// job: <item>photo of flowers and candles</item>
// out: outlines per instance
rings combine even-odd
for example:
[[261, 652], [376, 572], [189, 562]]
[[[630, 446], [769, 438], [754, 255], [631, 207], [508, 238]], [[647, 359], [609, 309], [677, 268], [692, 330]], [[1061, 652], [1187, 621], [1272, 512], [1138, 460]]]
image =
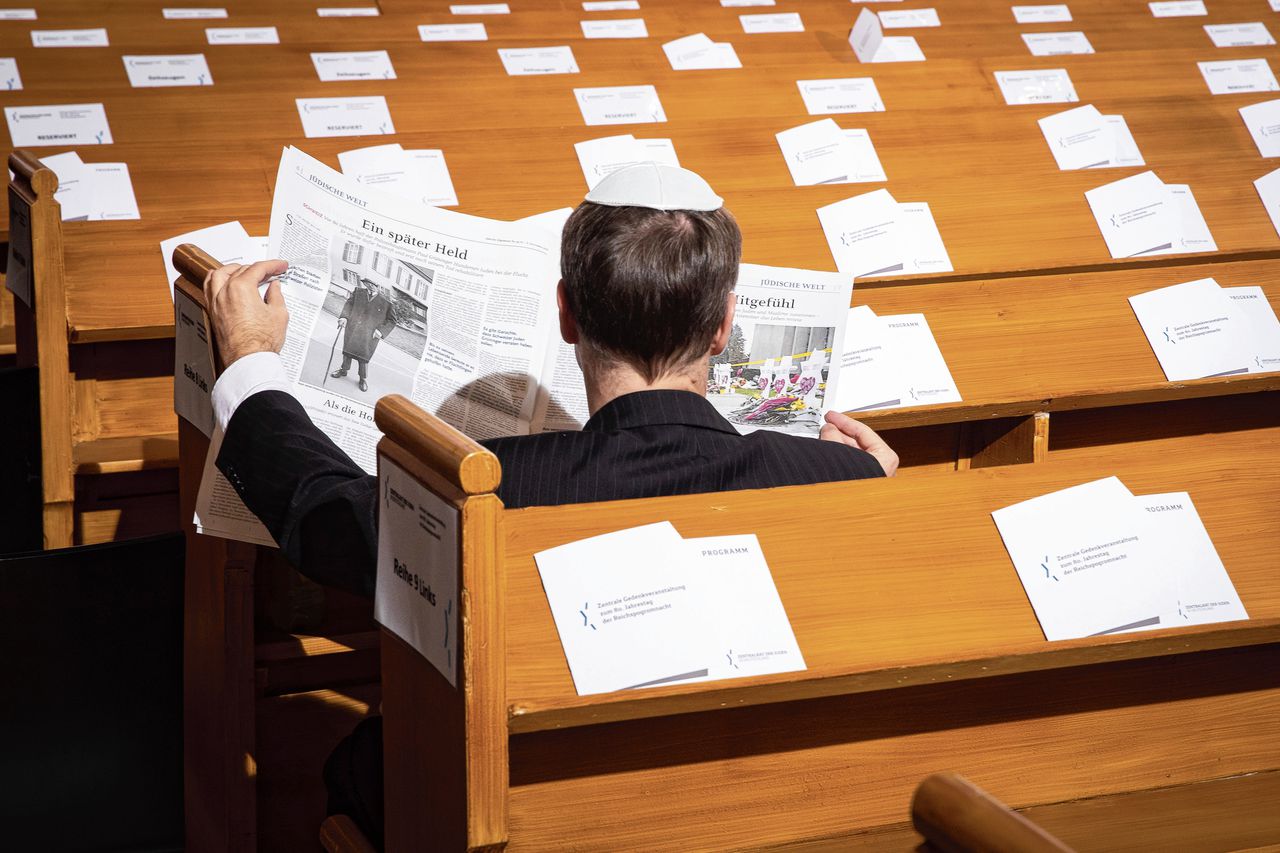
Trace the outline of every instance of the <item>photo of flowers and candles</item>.
[[836, 327], [740, 323], [734, 322], [725, 351], [712, 358], [708, 378], [708, 398], [727, 419], [744, 432], [765, 428], [803, 435], [817, 436], [821, 428], [823, 405], [831, 372], [832, 349], [836, 334]]

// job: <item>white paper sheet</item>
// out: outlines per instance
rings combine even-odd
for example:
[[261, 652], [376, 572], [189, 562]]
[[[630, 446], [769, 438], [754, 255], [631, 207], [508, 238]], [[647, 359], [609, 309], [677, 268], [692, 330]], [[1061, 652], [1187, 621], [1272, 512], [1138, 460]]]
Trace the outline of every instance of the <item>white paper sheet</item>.
[[131, 86], [136, 87], [204, 86], [213, 85], [213, 79], [203, 53], [182, 55], [126, 55], [122, 58]]
[[106, 28], [95, 28], [91, 29], [31, 30], [31, 39], [34, 47], [96, 47], [109, 45], [108, 34]]
[[817, 80], [801, 80], [796, 82], [809, 115], [817, 115], [885, 111], [885, 107], [872, 77]]
[[226, 8], [206, 7], [198, 8], [163, 8], [163, 18], [173, 20], [210, 19], [224, 19], [228, 17]]
[[202, 534], [248, 542], [274, 548], [276, 543], [261, 521], [249, 511], [231, 485], [216, 467], [216, 461], [224, 436], [223, 432], [215, 424], [198, 490], [193, 521], [197, 531]]
[[1062, 4], [1048, 4], [1046, 5], [1034, 5], [1012, 6], [1011, 10], [1017, 24], [1022, 24], [1064, 22], [1070, 22], [1072, 18], [1068, 5]]
[[1211, 277], [1132, 295], [1129, 302], [1168, 380], [1177, 381], [1248, 372], [1252, 359], [1250, 343], [1252, 330], [1247, 319]]
[[1062, 69], [1035, 69], [1023, 71], [995, 71], [995, 77], [1007, 105], [1017, 105], [1041, 103], [1057, 103], [1078, 102], [1079, 98], [1066, 70]]
[[380, 11], [378, 7], [374, 6], [370, 7], [321, 7], [316, 10], [318, 16], [323, 17], [336, 17], [340, 18], [355, 17], [375, 17], [380, 16]]
[[113, 140], [103, 105], [99, 103], [38, 106], [4, 107], [11, 143], [15, 147], [64, 146], [73, 145], [112, 144]]
[[936, 27], [942, 26], [936, 9], [932, 8], [923, 9], [899, 10], [885, 11], [878, 13], [882, 26], [886, 29]]
[[396, 74], [387, 51], [383, 50], [374, 51], [344, 52], [312, 52], [310, 56], [320, 82], [374, 79], [396, 79]]
[[640, 6], [638, 0], [585, 0], [582, 4], [583, 10], [591, 12], [606, 11], [639, 10]]
[[1262, 373], [1280, 371], [1280, 322], [1263, 289], [1257, 285], [1221, 288], [1232, 304], [1248, 322], [1250, 333], [1248, 337], [1252, 361], [1249, 367], [1249, 373]]
[[361, 97], [305, 98], [295, 99], [305, 135], [309, 137], [329, 137], [394, 134], [396, 131], [384, 96]]
[[445, 24], [419, 25], [418, 30], [420, 40], [426, 42], [483, 41], [489, 40], [484, 23], [468, 23], [466, 24]]
[[897, 37], [885, 37], [879, 16], [865, 8], [860, 13], [849, 35], [849, 42], [860, 62], [865, 63], [916, 61], [924, 61], [925, 58], [914, 37], [907, 36]]
[[407, 149], [406, 154], [416, 161], [424, 177], [419, 198], [425, 204], [435, 207], [446, 207], [459, 205], [458, 198], [447, 165], [444, 153], [441, 149]]
[[533, 48], [511, 48], [499, 49], [498, 53], [507, 74], [513, 76], [559, 74], [579, 74], [579, 68], [570, 46], [554, 46]]
[[1109, 164], [1116, 151], [1116, 143], [1110, 127], [1096, 108], [1091, 104], [1075, 108], [1040, 119], [1038, 123], [1057, 165], [1060, 170], [1074, 170]]
[[1140, 496], [1134, 498], [1144, 511], [1156, 545], [1162, 553], [1162, 569], [1173, 576], [1178, 600], [1177, 611], [1169, 626], [1206, 624], [1247, 619], [1248, 615], [1188, 493], [1175, 492]]
[[664, 43], [663, 50], [673, 70], [698, 70], [736, 68], [742, 68], [741, 62], [732, 44], [712, 42], [704, 33], [697, 33]]
[[647, 27], [643, 18], [626, 19], [582, 20], [580, 24], [584, 38], [591, 39], [624, 39], [647, 38], [648, 34]]
[[884, 315], [880, 317], [883, 338], [889, 350], [895, 370], [898, 402], [882, 408], [912, 407], [962, 401], [962, 397], [924, 314]]
[[1250, 23], [1206, 25], [1203, 27], [1215, 46], [1219, 48], [1250, 46], [1262, 46], [1273, 45], [1277, 43], [1261, 22]]
[[1024, 33], [1021, 36], [1033, 56], [1075, 55], [1091, 54], [1095, 52], [1091, 44], [1083, 32], [1073, 31], [1071, 32], [1050, 32]]
[[1169, 248], [1150, 252], [1154, 255], [1217, 251], [1217, 246], [1189, 185], [1181, 184], [1166, 184], [1176, 217], [1177, 229]]
[[1160, 569], [1159, 554], [1143, 510], [1118, 478], [1110, 477], [1037, 497], [991, 513], [1048, 641], [1085, 637], [1137, 627], [1166, 628], [1177, 609], [1176, 588], [1173, 575]]
[[1149, 2], [1148, 5], [1154, 17], [1172, 17], [1203, 16], [1209, 14], [1203, 0], [1167, 0], [1167, 2]]
[[93, 163], [85, 165], [91, 177], [92, 199], [89, 220], [116, 220], [139, 219], [140, 215], [127, 165], [123, 163]]
[[190, 243], [197, 246], [223, 265], [252, 263], [262, 259], [255, 251], [251, 239], [239, 221], [235, 220], [170, 237], [159, 244], [166, 272], [166, 276], [172, 299], [174, 292], [173, 285], [179, 274], [172, 261], [173, 252], [180, 245]]
[[233, 44], [279, 44], [279, 35], [275, 26], [269, 27], [243, 28], [207, 28], [205, 31], [208, 44], [212, 45]]
[[664, 123], [667, 119], [656, 89], [650, 84], [637, 86], [574, 88], [574, 94], [586, 125], [604, 125], [642, 123]]
[[40, 158], [42, 163], [54, 171], [58, 179], [58, 188], [55, 192], [55, 200], [59, 203], [62, 221], [86, 220], [90, 217], [94, 205], [92, 181], [94, 176], [75, 151]]
[[10, 9], [0, 9], [0, 20], [36, 20], [38, 17], [36, 9], [32, 8], [12, 8]]
[[804, 25], [799, 13], [795, 12], [785, 13], [754, 14], [740, 15], [739, 18], [743, 31], [750, 34], [756, 33], [799, 32], [804, 31]]
[[833, 119], [825, 118], [776, 133], [776, 138], [795, 185], [804, 186], [843, 181], [851, 175], [855, 156], [854, 146]]
[[1278, 235], [1280, 235], [1280, 169], [1277, 169], [1255, 180], [1254, 184], [1263, 205]]
[[1180, 232], [1177, 211], [1166, 187], [1153, 172], [1148, 171], [1087, 191], [1085, 195], [1112, 257], [1126, 258], [1149, 253], [1169, 247]]
[[506, 3], [493, 3], [491, 4], [457, 4], [449, 6], [451, 13], [457, 15], [506, 14], [510, 14], [510, 6]]
[[1115, 167], [1129, 167], [1145, 165], [1145, 161], [1129, 128], [1125, 119], [1122, 115], [1104, 115], [1103, 118], [1110, 128], [1115, 150], [1111, 162], [1094, 168]]
[[1280, 157], [1280, 98], [1247, 106], [1239, 109], [1240, 114], [1261, 156], [1265, 158]]
[[362, 184], [392, 193], [403, 198], [433, 206], [452, 206], [458, 203], [442, 150], [436, 149], [405, 150], [397, 143], [339, 152], [338, 157], [343, 173], [352, 177]]
[[7, 91], [15, 91], [23, 89], [23, 86], [16, 59], [11, 57], [0, 58], [0, 89]]
[[574, 146], [589, 191], [607, 176], [615, 171], [643, 162], [655, 162], [678, 167], [679, 163], [671, 139], [656, 139], [638, 140], [629, 133], [580, 142]]
[[843, 273], [863, 277], [902, 270], [904, 251], [900, 206], [887, 189], [880, 189], [818, 208], [817, 213], [838, 269]]
[[894, 406], [901, 402], [899, 384], [895, 372], [895, 359], [881, 320], [867, 305], [851, 307], [848, 312], [845, 334], [845, 343], [841, 357], [840, 381], [834, 398], [828, 402], [831, 409], [846, 412]]
[[1265, 59], [1248, 59], [1197, 63], [1211, 94], [1216, 95], [1256, 92], [1280, 91], [1280, 86]]

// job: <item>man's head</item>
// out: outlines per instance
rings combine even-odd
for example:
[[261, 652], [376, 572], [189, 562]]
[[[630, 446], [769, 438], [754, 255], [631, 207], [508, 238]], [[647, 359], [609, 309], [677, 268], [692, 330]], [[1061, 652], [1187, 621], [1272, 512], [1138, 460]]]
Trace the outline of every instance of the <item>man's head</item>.
[[377, 292], [377, 288], [372, 280], [365, 278], [358, 278], [357, 287], [368, 291], [372, 294]]
[[730, 295], [737, 281], [742, 238], [737, 223], [702, 179], [687, 170], [645, 164], [615, 173], [601, 182], [567, 220], [562, 237], [561, 260], [564, 300], [577, 328], [579, 353], [589, 361], [622, 361], [650, 381], [707, 357], [726, 318]]

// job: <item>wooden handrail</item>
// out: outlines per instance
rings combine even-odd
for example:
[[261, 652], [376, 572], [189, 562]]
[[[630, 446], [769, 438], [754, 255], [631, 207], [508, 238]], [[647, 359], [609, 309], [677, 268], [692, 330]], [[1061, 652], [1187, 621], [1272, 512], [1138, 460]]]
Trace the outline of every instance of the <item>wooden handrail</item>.
[[28, 150], [19, 148], [12, 151], [8, 159], [9, 168], [13, 171], [16, 179], [21, 179], [30, 185], [41, 196], [52, 196], [58, 186], [58, 179], [56, 173]]
[[925, 778], [917, 788], [911, 804], [911, 822], [932, 846], [949, 853], [1073, 853], [1071, 848], [956, 773], [935, 773]]
[[497, 457], [478, 443], [398, 394], [391, 394], [379, 400], [375, 409], [375, 422], [386, 436], [441, 475], [468, 496], [495, 492], [501, 480], [501, 469]]
[[180, 278], [175, 284], [175, 288], [180, 290], [199, 305], [202, 310], [206, 308], [203, 289], [203, 284], [208, 273], [222, 265], [221, 263], [194, 244], [184, 243], [175, 248], [172, 258], [175, 269], [179, 272]]

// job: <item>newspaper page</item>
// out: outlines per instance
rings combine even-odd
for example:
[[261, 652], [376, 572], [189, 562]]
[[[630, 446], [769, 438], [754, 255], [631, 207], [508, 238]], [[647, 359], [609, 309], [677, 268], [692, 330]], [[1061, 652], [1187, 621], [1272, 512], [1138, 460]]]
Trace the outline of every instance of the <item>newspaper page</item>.
[[743, 434], [764, 428], [814, 438], [820, 433], [828, 395], [834, 396], [841, 360], [831, 356], [843, 352], [845, 327], [854, 279], [848, 274], [745, 264], [741, 264], [736, 291], [736, 312], [726, 350], [711, 359], [707, 387], [709, 401]]
[[[385, 394], [399, 393], [475, 439], [528, 433], [549, 338], [555, 327], [555, 285], [558, 278], [558, 235], [543, 222], [500, 222], [430, 207], [364, 186], [291, 147], [283, 152], [275, 187], [267, 257], [287, 259], [291, 267], [280, 283], [291, 318], [281, 357], [293, 391], [316, 425], [368, 473], [376, 471], [376, 445], [380, 435], [373, 421], [374, 403]], [[204, 530], [233, 538], [256, 538], [228, 512], [214, 512], [211, 501], [226, 498], [211, 486], [208, 500], [196, 506]], [[206, 479], [217, 486], [212, 454], [206, 465]]]

